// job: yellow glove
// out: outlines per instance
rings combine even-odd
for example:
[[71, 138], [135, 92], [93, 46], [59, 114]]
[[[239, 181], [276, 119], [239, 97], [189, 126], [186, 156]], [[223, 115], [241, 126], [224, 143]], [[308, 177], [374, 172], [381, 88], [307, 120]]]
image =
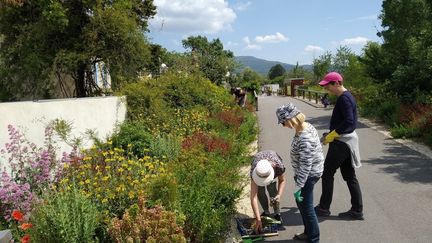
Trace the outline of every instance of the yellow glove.
[[325, 145], [334, 141], [334, 139], [340, 137], [340, 135], [334, 130], [332, 131], [328, 134], [326, 136], [323, 143]]

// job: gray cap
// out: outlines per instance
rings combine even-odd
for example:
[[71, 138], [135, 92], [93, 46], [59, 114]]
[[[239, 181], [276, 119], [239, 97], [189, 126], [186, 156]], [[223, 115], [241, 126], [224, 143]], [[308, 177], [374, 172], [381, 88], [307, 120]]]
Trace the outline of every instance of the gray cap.
[[282, 107], [277, 108], [276, 113], [278, 120], [278, 124], [280, 124], [287, 120], [291, 119], [299, 114], [301, 112], [291, 103], [289, 103], [285, 105], [280, 106]]

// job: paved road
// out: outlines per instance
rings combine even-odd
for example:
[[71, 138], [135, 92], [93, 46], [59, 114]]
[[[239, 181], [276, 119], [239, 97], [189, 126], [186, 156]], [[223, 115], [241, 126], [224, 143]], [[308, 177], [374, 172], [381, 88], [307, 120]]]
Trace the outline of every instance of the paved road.
[[[365, 221], [350, 221], [342, 220], [337, 217], [338, 213], [348, 210], [350, 206], [350, 198], [348, 189], [340, 174], [339, 169], [335, 176], [335, 186], [333, 200], [331, 207], [332, 216], [325, 218], [320, 218], [321, 242], [339, 242], [343, 243], [356, 242], [387, 242], [391, 243], [400, 242], [432, 242], [432, 158], [407, 147], [360, 122], [357, 130], [360, 140], [360, 146], [363, 166], [356, 170], [363, 194]], [[277, 124], [275, 111], [278, 106], [291, 101], [307, 116], [307, 120], [316, 127], [320, 135], [327, 130], [332, 109], [317, 108], [300, 100], [287, 97], [267, 96], [260, 96], [259, 101], [259, 111], [257, 112], [260, 129], [258, 145], [260, 150], [273, 149], [281, 155], [287, 168], [286, 174], [288, 181], [287, 186], [281, 201], [281, 210], [284, 223], [284, 230], [279, 231], [279, 236], [265, 238], [270, 242], [299, 242], [291, 239], [294, 234], [303, 231], [301, 217], [297, 209], [292, 195], [294, 187], [292, 169], [289, 158], [289, 150], [294, 132]], [[314, 192], [314, 200], [316, 205], [321, 194], [321, 181], [319, 181]], [[326, 145], [324, 153], [328, 153]]]

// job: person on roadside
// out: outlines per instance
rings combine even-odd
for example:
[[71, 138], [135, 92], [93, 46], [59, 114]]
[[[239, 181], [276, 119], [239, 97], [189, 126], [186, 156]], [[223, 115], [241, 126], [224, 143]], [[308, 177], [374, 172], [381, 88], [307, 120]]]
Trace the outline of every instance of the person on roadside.
[[358, 136], [355, 130], [357, 123], [357, 110], [355, 98], [343, 85], [343, 78], [338, 72], [331, 72], [326, 74], [319, 84], [326, 89], [328, 93], [333, 94], [337, 96], [337, 100], [334, 106], [329, 127], [330, 132], [324, 134], [322, 139], [324, 145], [330, 144], [324, 164], [324, 171], [322, 177], [322, 192], [319, 204], [315, 208], [317, 215], [323, 217], [331, 215], [330, 208], [333, 196], [334, 178], [335, 173], [339, 167], [343, 178], [346, 182], [351, 196], [351, 208], [347, 211], [339, 214], [338, 217], [359, 220], [363, 220], [363, 209], [362, 194], [355, 170], [361, 166], [359, 148], [359, 141]]
[[314, 185], [318, 182], [323, 172], [324, 162], [324, 156], [319, 136], [317, 131], [313, 125], [305, 121], [306, 116], [291, 103], [289, 103], [276, 109], [276, 113], [279, 123], [288, 128], [294, 129], [295, 133], [292, 142], [290, 152], [291, 162], [294, 172], [294, 178], [295, 186], [294, 195], [297, 206], [301, 214], [304, 226], [304, 232], [295, 235], [293, 239], [304, 240], [310, 242], [319, 242], [320, 234], [317, 216], [314, 209], [313, 196]]
[[244, 107], [246, 102], [246, 91], [244, 89], [240, 88], [236, 88], [234, 91], [235, 98], [236, 102], [240, 107]]
[[[274, 214], [272, 218], [282, 223], [282, 219], [280, 213], [280, 199], [283, 193], [286, 183], [284, 174], [285, 172], [285, 167], [281, 158], [274, 150], [266, 150], [265, 151], [261, 151], [255, 154], [252, 161], [250, 170], [251, 184], [250, 197], [252, 209], [256, 220], [255, 229], [257, 233], [261, 232], [263, 227], [261, 219], [261, 216], [271, 216], [269, 208], [269, 202], [273, 206]], [[258, 200], [264, 212], [260, 215], [258, 204]], [[270, 197], [270, 201], [265, 191], [267, 190]]]
[[327, 92], [321, 99], [322, 105], [323, 103], [324, 108], [327, 108], [328, 105], [330, 105], [330, 101], [329, 100]]

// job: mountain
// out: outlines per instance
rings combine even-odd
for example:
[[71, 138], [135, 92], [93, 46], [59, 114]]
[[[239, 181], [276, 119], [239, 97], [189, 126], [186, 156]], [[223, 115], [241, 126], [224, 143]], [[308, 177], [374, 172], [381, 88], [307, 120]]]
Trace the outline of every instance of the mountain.
[[[292, 64], [287, 64], [282, 62], [274, 61], [270, 61], [263, 59], [258, 58], [251, 56], [236, 56], [235, 58], [239, 63], [243, 65], [238, 71], [239, 72], [240, 72], [247, 67], [248, 67], [260, 74], [267, 76], [270, 69], [277, 64], [281, 65], [288, 71], [294, 68], [296, 66]], [[307, 70], [312, 70], [312, 65], [300, 65]]]

